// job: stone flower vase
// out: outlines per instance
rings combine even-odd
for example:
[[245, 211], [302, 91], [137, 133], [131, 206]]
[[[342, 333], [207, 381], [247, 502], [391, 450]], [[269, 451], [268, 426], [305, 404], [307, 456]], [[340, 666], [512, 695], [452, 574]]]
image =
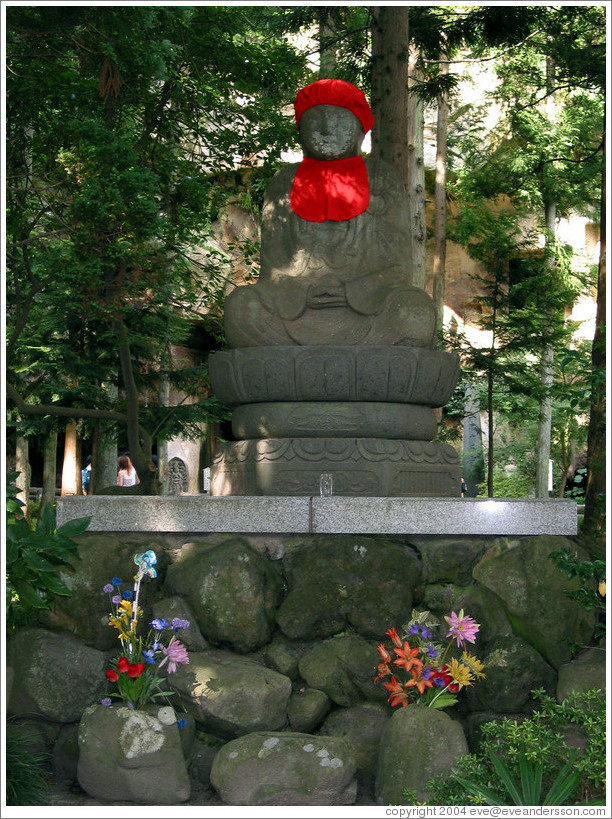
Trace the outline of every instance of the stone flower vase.
[[93, 798], [111, 801], [126, 801], [140, 804], [161, 805], [179, 804], [190, 797], [190, 781], [175, 712], [171, 706], [147, 705], [144, 710], [132, 710], [122, 704], [113, 706], [92, 705], [85, 710], [80, 721], [78, 733], [79, 755], [77, 776], [80, 786]]
[[465, 735], [461, 724], [446, 713], [420, 704], [413, 704], [397, 709], [385, 725], [380, 744], [375, 789], [377, 804], [396, 805], [405, 804], [404, 789], [415, 790], [419, 802], [427, 799], [426, 784], [434, 776], [440, 774], [448, 775], [456, 760], [469, 752]]

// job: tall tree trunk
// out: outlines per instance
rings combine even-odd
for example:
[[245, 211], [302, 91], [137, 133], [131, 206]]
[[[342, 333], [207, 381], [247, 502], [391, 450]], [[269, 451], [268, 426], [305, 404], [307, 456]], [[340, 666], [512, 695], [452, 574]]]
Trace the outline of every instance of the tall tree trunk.
[[[411, 257], [412, 267], [410, 284], [425, 290], [426, 276], [426, 205], [424, 147], [424, 107], [422, 99], [414, 92], [408, 94], [407, 135], [408, 159], [407, 188], [411, 236]], [[415, 89], [423, 78], [423, 71], [419, 64], [420, 54], [416, 45], [412, 42], [409, 47], [408, 89]]]
[[592, 349], [592, 372], [598, 376], [595, 382], [591, 398], [591, 406], [588, 433], [587, 456], [587, 480], [583, 529], [586, 534], [598, 537], [604, 536], [606, 485], [606, 434], [605, 421], [606, 387], [605, 379], [606, 369], [606, 242], [607, 238], [606, 219], [606, 133], [604, 127], [604, 140], [600, 213], [600, 251], [598, 271], [597, 304], [596, 326]]
[[334, 21], [329, 9], [322, 6], [319, 10], [318, 36], [319, 48], [319, 56], [320, 60], [319, 73], [319, 78], [332, 78], [335, 76], [336, 64], [336, 49], [334, 45], [330, 43], [331, 38], [335, 35]]
[[66, 424], [65, 435], [65, 441], [62, 474], [61, 496], [80, 494], [80, 478], [78, 454], [78, 445], [77, 426], [74, 421], [70, 421]]
[[[549, 479], [551, 444], [553, 368], [554, 355], [553, 344], [545, 338], [542, 351], [540, 376], [542, 395], [539, 412], [536, 465], [535, 495], [539, 498], [549, 498]], [[550, 272], [552, 278], [555, 266], [555, 258], [550, 248], [554, 246], [556, 227], [556, 204], [548, 200], [545, 204], [545, 226], [546, 230], [545, 245], [545, 263]], [[554, 62], [551, 58], [547, 58], [547, 87], [548, 91], [546, 115], [550, 124], [554, 123], [556, 118], [555, 99], [553, 94], [555, 69]]]
[[48, 504], [53, 504], [55, 497], [55, 493], [57, 470], [57, 448], [58, 434], [57, 430], [53, 430], [46, 439], [44, 444], [42, 494], [41, 501], [41, 509]]
[[372, 155], [385, 161], [393, 166], [404, 186], [407, 187], [408, 152], [407, 148], [408, 72], [408, 6], [378, 6], [372, 8], [373, 75], [372, 80], [374, 113], [375, 119], [372, 142]]
[[[446, 196], [448, 123], [449, 105], [448, 94], [441, 94], [438, 98], [436, 141], [435, 197], [435, 217], [433, 267], [433, 297], [436, 313], [437, 330], [442, 332], [444, 317], [445, 281], [446, 265], [446, 231], [447, 219]], [[449, 70], [446, 52], [441, 52], [440, 73], [447, 74]]]

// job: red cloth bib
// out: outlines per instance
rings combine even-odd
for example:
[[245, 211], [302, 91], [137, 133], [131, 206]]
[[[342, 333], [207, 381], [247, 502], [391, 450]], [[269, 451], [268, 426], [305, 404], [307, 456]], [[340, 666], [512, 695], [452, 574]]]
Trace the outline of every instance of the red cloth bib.
[[294, 213], [307, 221], [316, 222], [348, 220], [362, 213], [367, 209], [370, 196], [367, 169], [361, 155], [338, 160], [321, 160], [305, 157], [300, 164], [296, 173], [290, 195], [290, 204]]

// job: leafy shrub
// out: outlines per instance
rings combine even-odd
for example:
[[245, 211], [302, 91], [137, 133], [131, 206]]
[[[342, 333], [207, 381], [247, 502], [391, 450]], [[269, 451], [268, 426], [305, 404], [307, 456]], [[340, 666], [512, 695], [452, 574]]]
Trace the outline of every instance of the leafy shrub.
[[53, 607], [56, 595], [68, 596], [71, 592], [57, 574], [58, 568], [69, 566], [79, 558], [78, 545], [72, 538], [83, 533], [89, 525], [90, 517], [71, 520], [57, 530], [54, 507], [46, 505], [35, 524], [30, 524], [21, 511], [24, 504], [17, 497], [19, 491], [15, 484], [18, 472], [7, 474], [6, 493], [6, 578], [7, 585], [6, 602], [8, 628], [13, 629], [37, 611]]
[[[526, 770], [534, 773], [541, 767], [541, 783], [537, 791], [542, 800], [565, 779], [576, 780], [576, 800], [573, 804], [598, 803], [605, 795], [606, 753], [606, 705], [605, 692], [598, 690], [581, 693], [574, 692], [560, 703], [539, 689], [532, 694], [542, 703], [531, 717], [520, 722], [507, 718], [486, 723], [481, 728], [481, 736], [476, 751], [458, 759], [450, 777], [436, 776], [427, 785], [431, 805], [486, 805], [484, 793], [496, 800], [498, 805], [521, 804], [510, 800], [506, 788], [507, 778], [512, 777], [517, 783], [524, 779]], [[578, 735], [581, 747], [577, 755], [572, 734]], [[494, 759], [501, 761], [505, 775], [495, 763]], [[464, 782], [470, 782], [472, 793], [468, 792]]]

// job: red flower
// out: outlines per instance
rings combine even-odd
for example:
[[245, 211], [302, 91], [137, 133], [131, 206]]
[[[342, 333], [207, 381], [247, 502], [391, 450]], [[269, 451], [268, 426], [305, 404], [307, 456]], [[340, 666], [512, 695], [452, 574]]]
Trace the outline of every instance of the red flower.
[[127, 672], [129, 663], [127, 658], [125, 657], [121, 657], [118, 662], [117, 669], [120, 673], [124, 673]]
[[373, 682], [378, 682], [383, 678], [391, 674], [391, 670], [387, 664], [388, 663], [379, 663], [377, 667], [378, 673]]
[[106, 672], [106, 676], [109, 681], [111, 682], [115, 682], [118, 680], [118, 676], [117, 672], [112, 669], [108, 669]]
[[393, 675], [390, 683], [384, 683], [384, 686], [390, 693], [388, 700], [392, 707], [400, 704], [405, 708], [409, 703], [409, 697], [404, 688], [396, 679]]
[[444, 683], [444, 687], [448, 687], [448, 691], [451, 693], [457, 693], [459, 690], [459, 686], [457, 683], [453, 682], [453, 678], [447, 673], [448, 669], [448, 665], [444, 665], [441, 671], [433, 670], [431, 678], [441, 678]]
[[423, 668], [423, 661], [416, 659], [419, 652], [418, 648], [411, 649], [408, 642], [405, 642], [403, 648], [395, 648], [394, 650], [398, 657], [394, 662], [395, 665], [404, 667], [406, 671], [410, 671], [413, 666], [419, 670]]
[[378, 652], [385, 663], [391, 662], [391, 656], [383, 644], [382, 643], [377, 646]]
[[144, 663], [141, 662], [136, 664], [129, 664], [127, 671], [129, 678], [137, 678], [142, 675], [145, 667]]
[[400, 648], [402, 644], [400, 639], [395, 628], [390, 628], [386, 633], [392, 641], [394, 645]]

